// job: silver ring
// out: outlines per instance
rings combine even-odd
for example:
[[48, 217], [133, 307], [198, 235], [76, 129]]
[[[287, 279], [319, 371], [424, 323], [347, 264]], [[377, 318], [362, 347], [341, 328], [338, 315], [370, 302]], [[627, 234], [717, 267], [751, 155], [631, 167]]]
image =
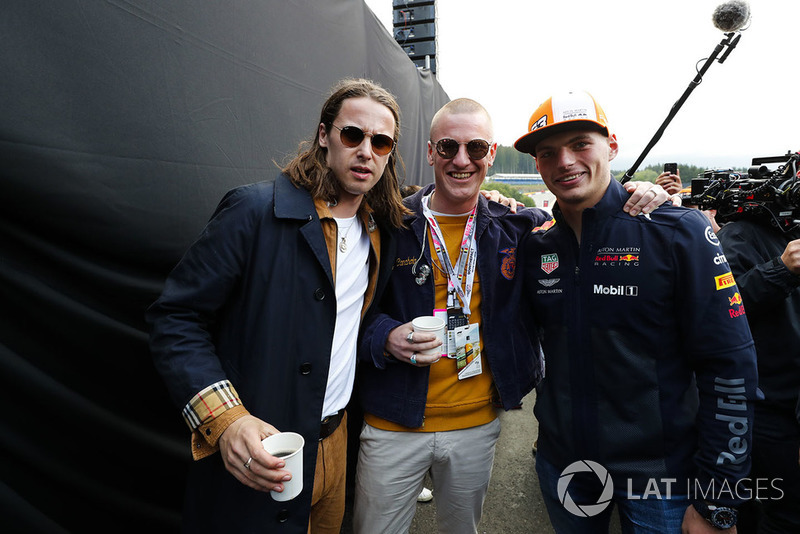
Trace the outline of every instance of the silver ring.
[[250, 457], [243, 465], [246, 470], [249, 470], [250, 468], [250, 464], [252, 460], [252, 457]]
[[410, 358], [410, 362], [415, 365], [417, 364], [416, 357], [416, 352], [413, 352]]
[[409, 332], [406, 338], [407, 342], [411, 344], [413, 344], [414, 343], [413, 338], [414, 331], [413, 330]]

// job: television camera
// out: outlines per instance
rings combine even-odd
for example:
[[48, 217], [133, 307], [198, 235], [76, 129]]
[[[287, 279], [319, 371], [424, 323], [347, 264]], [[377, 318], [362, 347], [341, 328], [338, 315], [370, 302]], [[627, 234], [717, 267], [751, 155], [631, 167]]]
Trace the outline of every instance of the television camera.
[[[707, 170], [692, 181], [690, 195], [682, 195], [683, 205], [693, 205], [702, 210], [709, 209], [717, 209], [716, 219], [720, 224], [744, 218], [766, 221], [786, 233], [800, 224], [800, 152], [789, 152], [784, 156], [753, 158], [752, 165], [746, 174], [731, 170]], [[783, 163], [772, 172], [766, 167], [767, 163]]]

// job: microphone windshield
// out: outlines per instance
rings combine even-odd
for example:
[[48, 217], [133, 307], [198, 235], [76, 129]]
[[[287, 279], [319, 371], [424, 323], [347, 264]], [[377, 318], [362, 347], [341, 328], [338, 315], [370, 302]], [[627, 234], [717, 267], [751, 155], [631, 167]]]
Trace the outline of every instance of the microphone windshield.
[[739, 0], [732, 0], [718, 6], [713, 13], [712, 19], [715, 27], [722, 31], [727, 33], [736, 31], [746, 25], [750, 17], [750, 8], [746, 1]]

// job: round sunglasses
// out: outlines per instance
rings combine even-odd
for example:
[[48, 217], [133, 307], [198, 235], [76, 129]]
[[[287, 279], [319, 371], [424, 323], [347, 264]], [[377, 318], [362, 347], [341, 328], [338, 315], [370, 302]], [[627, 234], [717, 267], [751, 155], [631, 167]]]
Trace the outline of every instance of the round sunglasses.
[[479, 160], [484, 158], [489, 151], [490, 145], [488, 141], [481, 139], [474, 139], [464, 143], [460, 143], [453, 139], [449, 138], [443, 138], [435, 143], [436, 152], [444, 159], [452, 159], [457, 155], [460, 145], [466, 145], [468, 157], [473, 160]]
[[384, 156], [390, 153], [394, 146], [394, 140], [389, 136], [382, 134], [370, 134], [366, 133], [361, 129], [355, 126], [346, 126], [341, 128], [332, 123], [331, 125], [340, 131], [340, 140], [346, 147], [353, 148], [359, 146], [363, 141], [365, 136], [371, 137], [371, 147], [373, 152], [377, 155]]

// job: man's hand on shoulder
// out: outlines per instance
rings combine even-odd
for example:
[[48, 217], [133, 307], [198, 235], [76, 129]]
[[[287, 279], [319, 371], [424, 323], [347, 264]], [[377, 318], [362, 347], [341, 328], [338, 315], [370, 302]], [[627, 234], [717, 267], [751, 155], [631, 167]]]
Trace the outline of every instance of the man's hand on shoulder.
[[513, 198], [506, 197], [496, 190], [480, 190], [480, 193], [488, 200], [496, 202], [509, 207], [512, 213], [516, 213], [518, 207], [525, 207], [525, 204]]
[[[670, 198], [670, 195], [659, 185], [647, 182], [632, 181], [634, 182], [626, 182], [623, 186], [632, 195], [623, 207], [623, 211], [630, 214], [631, 216], [635, 216], [641, 213], [646, 214], [651, 212]], [[673, 205], [680, 205], [680, 198], [676, 204], [673, 196]]]

